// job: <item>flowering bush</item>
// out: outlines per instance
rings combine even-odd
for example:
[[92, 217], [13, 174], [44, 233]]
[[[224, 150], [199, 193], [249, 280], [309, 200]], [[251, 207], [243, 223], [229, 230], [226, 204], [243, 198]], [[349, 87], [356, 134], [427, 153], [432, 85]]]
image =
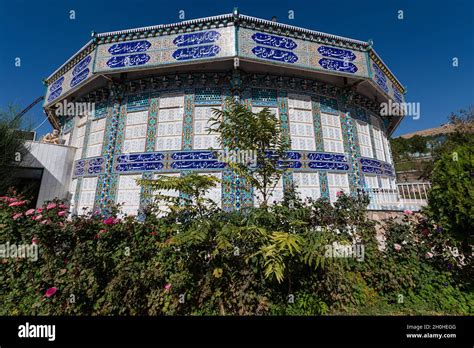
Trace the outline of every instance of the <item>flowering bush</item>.
[[[456, 252], [456, 244], [443, 231], [422, 216], [406, 212], [401, 219], [386, 221], [385, 226], [385, 250], [380, 250], [375, 235], [375, 223], [366, 218], [367, 197], [354, 197], [341, 193], [333, 206], [324, 200], [302, 202], [296, 195], [285, 196], [283, 204], [270, 207], [249, 209], [243, 213], [225, 213], [213, 207], [204, 212], [200, 210], [176, 209], [161, 217], [152, 214], [153, 206], [146, 209], [143, 222], [131, 217], [118, 218], [116, 207], [105, 217], [97, 213], [70, 217], [66, 205], [57, 199], [37, 209], [29, 209], [25, 198], [12, 195], [0, 198], [0, 243], [36, 245], [39, 251], [38, 261], [8, 257], [0, 258], [0, 315], [300, 315], [352, 313], [408, 314], [473, 314], [471, 259], [460, 251]], [[328, 253], [328, 245], [351, 246], [364, 245], [363, 260]], [[405, 300], [398, 304], [401, 294]]]

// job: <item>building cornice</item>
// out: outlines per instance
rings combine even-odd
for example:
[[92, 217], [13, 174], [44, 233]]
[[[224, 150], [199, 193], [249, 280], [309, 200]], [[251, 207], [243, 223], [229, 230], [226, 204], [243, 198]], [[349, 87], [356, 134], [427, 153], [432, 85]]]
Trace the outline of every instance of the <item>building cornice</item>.
[[190, 32], [232, 25], [237, 25], [241, 27], [264, 31], [319, 43], [330, 44], [338, 47], [354, 49], [362, 51], [367, 51], [371, 45], [367, 42], [307, 29], [236, 13], [220, 15], [190, 20], [175, 23], [150, 26], [116, 31], [92, 34], [92, 39], [63, 64], [45, 79], [45, 82], [48, 86], [56, 80], [87, 55], [93, 51], [99, 44], [103, 44], [133, 40], [168, 35], [185, 32]]
[[380, 57], [375, 51], [374, 49], [370, 49], [369, 52], [369, 56], [377, 65], [391, 81], [392, 83], [396, 85], [399, 90], [403, 93], [407, 92], [406, 91], [405, 88], [395, 76], [388, 67], [383, 61]]

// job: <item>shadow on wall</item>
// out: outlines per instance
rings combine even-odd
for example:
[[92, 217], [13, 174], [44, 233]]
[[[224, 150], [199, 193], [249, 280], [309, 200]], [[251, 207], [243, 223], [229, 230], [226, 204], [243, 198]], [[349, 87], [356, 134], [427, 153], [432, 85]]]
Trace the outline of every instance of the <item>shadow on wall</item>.
[[46, 201], [56, 198], [67, 200], [70, 196], [69, 191], [69, 187], [71, 179], [73, 162], [74, 162], [75, 147], [30, 141], [26, 144], [28, 151], [21, 163], [21, 167], [27, 168], [32, 176], [34, 170], [42, 169], [41, 182], [37, 196], [36, 207], [40, 206]]

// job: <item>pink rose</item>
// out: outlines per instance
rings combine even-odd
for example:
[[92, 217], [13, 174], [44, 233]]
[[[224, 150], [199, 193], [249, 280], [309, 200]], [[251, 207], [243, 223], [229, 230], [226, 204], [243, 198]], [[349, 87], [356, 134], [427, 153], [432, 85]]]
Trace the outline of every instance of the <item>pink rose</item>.
[[34, 221], [35, 219], [37, 221], [42, 219], [42, 215], [40, 214], [41, 215], [36, 215], [38, 216], [34, 217]]
[[336, 197], [339, 197], [343, 195], [343, 191], [339, 191], [336, 193]]
[[49, 298], [50, 297], [54, 295], [57, 291], [57, 288], [55, 287], [50, 287], [52, 288], [48, 288], [44, 296]]
[[401, 246], [401, 245], [396, 243], [394, 244], [394, 248], [396, 251], [400, 251], [402, 247]]
[[412, 211], [408, 209], [406, 209], [405, 211], [404, 209], [404, 214], [407, 215], [413, 215], [413, 211]]
[[167, 283], [164, 288], [165, 288], [166, 291], [170, 291], [172, 287], [173, 286], [169, 283]]
[[43, 209], [41, 208], [39, 208], [35, 211], [38, 213], [42, 213], [43, 211]]
[[30, 216], [30, 215], [34, 214], [35, 210], [36, 209], [30, 209], [26, 211], [25, 214], [26, 216]]
[[62, 203], [62, 204], [59, 205], [59, 208], [62, 209], [67, 209], [67, 206], [66, 205]]
[[66, 211], [59, 211], [57, 215], [61, 217], [65, 215], [66, 213]]
[[44, 219], [46, 220], [41, 221], [41, 225], [42, 223], [44, 225], [49, 223], [48, 220]]
[[39, 239], [35, 237], [33, 237], [32, 240], [32, 244], [37, 245], [39, 243]]
[[105, 221], [104, 219], [104, 224], [109, 225], [111, 225], [115, 224], [115, 219], [112, 217], [107, 218]]
[[21, 213], [17, 213], [13, 215], [13, 220], [17, 220], [19, 218], [24, 214]]
[[56, 203], [52, 202], [50, 202], [47, 206], [47, 210], [49, 210], [53, 209], [57, 207]]
[[428, 252], [425, 254], [426, 258], [432, 258], [433, 256], [434, 255], [430, 252]]

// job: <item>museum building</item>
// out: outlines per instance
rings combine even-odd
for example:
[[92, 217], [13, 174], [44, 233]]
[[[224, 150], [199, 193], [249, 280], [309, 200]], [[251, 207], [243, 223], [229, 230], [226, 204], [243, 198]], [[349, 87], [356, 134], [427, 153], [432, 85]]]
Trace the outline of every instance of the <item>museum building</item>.
[[[46, 90], [44, 109], [53, 127], [60, 130], [61, 144], [75, 149], [67, 195], [74, 212], [80, 214], [88, 210], [102, 211], [112, 202], [121, 203], [124, 213], [136, 215], [151, 199], [135, 181], [140, 178], [153, 178], [158, 174], [176, 176], [193, 172], [216, 175], [221, 183], [207, 193], [225, 211], [237, 210], [258, 204], [252, 189], [231, 170], [225, 162], [220, 162], [213, 149], [219, 149], [218, 135], [207, 131], [213, 108], [223, 108], [227, 97], [235, 97], [255, 112], [267, 107], [280, 118], [283, 134], [291, 143], [287, 164], [290, 168], [277, 185], [271, 201], [282, 199], [284, 190], [292, 186], [304, 197], [336, 199], [337, 191], [354, 193], [360, 190], [383, 190], [394, 194], [387, 202], [387, 209], [396, 199], [395, 173], [388, 139], [403, 117], [380, 116], [380, 104], [386, 102], [404, 102], [404, 88], [373, 49], [371, 42], [365, 42], [243, 15], [236, 8], [233, 13], [175, 23], [103, 33], [93, 33], [90, 41], [45, 80]], [[73, 114], [64, 112], [69, 104], [76, 108]]]

